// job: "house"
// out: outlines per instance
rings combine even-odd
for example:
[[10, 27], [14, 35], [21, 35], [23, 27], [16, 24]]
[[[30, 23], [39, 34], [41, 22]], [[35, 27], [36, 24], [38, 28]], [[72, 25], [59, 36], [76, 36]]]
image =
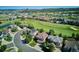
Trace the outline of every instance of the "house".
[[28, 33], [32, 30], [26, 27], [23, 27], [23, 31], [26, 33]]
[[23, 31], [22, 34], [24, 34], [28, 35], [30, 32], [32, 30], [26, 27], [23, 27]]
[[63, 38], [58, 36], [49, 35], [48, 37], [48, 41], [51, 42], [55, 43], [57, 47], [62, 47]]
[[16, 28], [18, 26], [16, 25], [12, 24], [14, 25], [10, 25], [10, 28]]
[[79, 41], [73, 40], [66, 40], [65, 43], [65, 45], [63, 49], [64, 52], [79, 52]]
[[49, 35], [45, 32], [41, 32], [43, 33], [38, 33], [36, 36], [37, 42], [40, 43], [44, 43], [46, 39], [48, 36]]
[[33, 37], [31, 38], [34, 38], [38, 32], [36, 29], [32, 29], [29, 34]]
[[39, 16], [38, 19], [44, 21], [48, 21], [50, 19], [46, 16]]
[[11, 16], [13, 15], [9, 16], [9, 20], [16, 20], [17, 16]]
[[3, 36], [4, 35], [10, 34], [9, 33], [10, 30], [9, 29], [5, 29], [3, 32]]

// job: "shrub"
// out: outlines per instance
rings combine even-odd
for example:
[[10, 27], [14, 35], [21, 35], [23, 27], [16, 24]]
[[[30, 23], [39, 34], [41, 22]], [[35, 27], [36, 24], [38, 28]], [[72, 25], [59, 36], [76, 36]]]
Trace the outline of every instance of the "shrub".
[[29, 24], [27, 27], [31, 29], [34, 29], [34, 26]]
[[6, 50], [7, 46], [6, 45], [2, 45], [0, 48], [0, 52], [4, 52]]
[[40, 33], [43, 32], [45, 31], [42, 29], [37, 29]]
[[2, 42], [3, 41], [0, 41], [0, 46]]
[[75, 40], [79, 41], [79, 34], [77, 32]]
[[72, 38], [75, 38], [75, 33], [72, 33]]
[[32, 39], [33, 38], [29, 35], [27, 35], [26, 34], [25, 39], [28, 44]]
[[21, 23], [20, 21], [16, 21], [15, 24], [19, 26]]
[[60, 32], [59, 37], [62, 37], [62, 33], [61, 34]]
[[48, 34], [50, 35], [54, 35], [55, 33], [53, 29], [50, 29]]
[[3, 39], [7, 41], [12, 41], [12, 36], [11, 38], [10, 34], [9, 34]]
[[16, 32], [18, 30], [16, 27], [14, 28], [11, 29], [12, 32]]

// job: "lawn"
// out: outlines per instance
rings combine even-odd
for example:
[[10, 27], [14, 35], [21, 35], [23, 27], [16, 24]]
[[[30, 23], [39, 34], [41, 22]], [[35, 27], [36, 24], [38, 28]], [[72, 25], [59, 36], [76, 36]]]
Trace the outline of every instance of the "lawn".
[[54, 30], [56, 34], [62, 33], [64, 35], [71, 36], [73, 32], [74, 33], [79, 33], [79, 29], [79, 27], [75, 26], [77, 28], [78, 30], [74, 31], [75, 30], [71, 29], [71, 27], [75, 27], [71, 25], [69, 25], [63, 24], [65, 25], [61, 24], [58, 24], [47, 22], [36, 20], [27, 19], [23, 21], [21, 21], [23, 25], [24, 24], [28, 24], [32, 25], [37, 29], [45, 29], [43, 30], [47, 32], [51, 29], [53, 29]]
[[30, 43], [28, 44], [33, 47], [36, 45], [36, 42], [32, 39]]

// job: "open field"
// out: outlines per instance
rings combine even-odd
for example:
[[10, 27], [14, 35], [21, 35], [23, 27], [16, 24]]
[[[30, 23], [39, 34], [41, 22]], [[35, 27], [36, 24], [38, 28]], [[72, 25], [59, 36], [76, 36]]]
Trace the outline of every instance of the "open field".
[[[79, 33], [79, 27], [70, 25], [64, 25], [66, 24], [62, 25], [64, 24], [58, 24], [46, 22], [41, 21], [37, 20], [33, 20], [27, 19], [23, 21], [21, 21], [23, 25], [24, 24], [28, 24], [32, 25], [37, 29], [44, 29], [46, 32], [50, 30], [51, 29], [53, 29], [54, 30], [56, 34], [62, 33], [64, 35], [71, 36], [73, 32], [74, 33]], [[77, 28], [77, 30], [74, 30], [70, 28], [73, 27]]]

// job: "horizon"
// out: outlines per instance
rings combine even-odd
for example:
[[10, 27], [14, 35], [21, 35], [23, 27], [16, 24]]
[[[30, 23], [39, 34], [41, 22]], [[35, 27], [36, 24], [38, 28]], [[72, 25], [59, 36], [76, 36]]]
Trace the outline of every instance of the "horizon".
[[55, 8], [79, 8], [79, 6], [0, 6], [0, 9], [42, 9]]

